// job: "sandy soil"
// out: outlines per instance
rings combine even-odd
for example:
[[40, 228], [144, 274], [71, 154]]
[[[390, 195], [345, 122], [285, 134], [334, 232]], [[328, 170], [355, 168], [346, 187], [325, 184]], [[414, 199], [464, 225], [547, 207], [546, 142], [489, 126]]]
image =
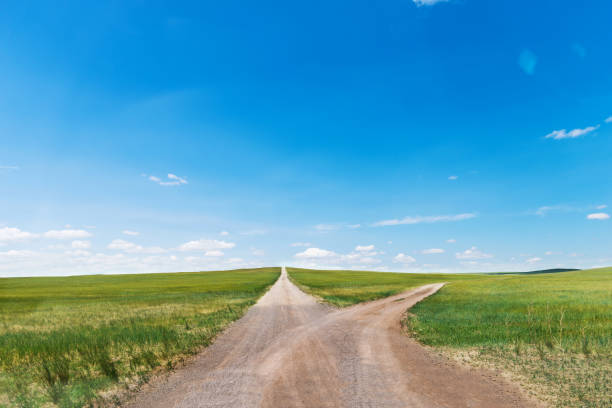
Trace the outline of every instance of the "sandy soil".
[[400, 320], [405, 311], [417, 302], [437, 291], [442, 284], [429, 285], [395, 296], [338, 310], [319, 303], [290, 282], [283, 267], [282, 275], [265, 296], [191, 363], [168, 376], [145, 387], [127, 406], [132, 408], [205, 407], [273, 407], [277, 408], [296, 407], [481, 407], [485, 408], [508, 407], [529, 407], [535, 405], [523, 397], [517, 388], [490, 371], [463, 368], [430, 352], [401, 332]]

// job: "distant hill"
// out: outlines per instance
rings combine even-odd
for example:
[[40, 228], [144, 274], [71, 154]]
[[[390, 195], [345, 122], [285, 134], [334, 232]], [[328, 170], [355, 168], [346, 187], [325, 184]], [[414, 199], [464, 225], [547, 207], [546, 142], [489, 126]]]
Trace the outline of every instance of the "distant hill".
[[522, 275], [529, 274], [548, 274], [566, 272], [579, 271], [582, 269], [562, 268], [558, 268], [554, 269], [549, 269], [539, 270], [524, 272], [508, 272], [490, 273], [493, 275], [497, 275], [518, 274]]
[[525, 272], [527, 274], [545, 274], [552, 273], [567, 272], [578, 271], [581, 269], [565, 268], [567, 269], [561, 268], [557, 268], [555, 269], [548, 269], [540, 270]]

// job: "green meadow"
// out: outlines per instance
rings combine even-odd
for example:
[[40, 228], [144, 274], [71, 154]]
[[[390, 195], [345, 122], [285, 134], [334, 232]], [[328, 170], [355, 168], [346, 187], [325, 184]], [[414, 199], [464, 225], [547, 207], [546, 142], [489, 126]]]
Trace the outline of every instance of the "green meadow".
[[391, 295], [428, 283], [448, 282], [439, 292], [421, 302], [410, 310], [405, 323], [410, 332], [420, 341], [467, 364], [501, 369], [522, 383], [525, 389], [553, 406], [566, 407], [595, 407], [612, 406], [612, 295], [612, 268], [545, 274], [522, 275], [518, 274], [491, 275], [411, 274], [345, 271], [318, 271], [288, 268], [291, 279], [307, 291], [334, 305], [346, 306]]
[[216, 272], [150, 274], [138, 275], [108, 275], [42, 278], [0, 278], [0, 406], [21, 407], [80, 407], [94, 404], [116, 402], [124, 392], [146, 382], [153, 371], [170, 369], [189, 355], [208, 345], [221, 330], [244, 314], [279, 276], [280, 268], [257, 269]]

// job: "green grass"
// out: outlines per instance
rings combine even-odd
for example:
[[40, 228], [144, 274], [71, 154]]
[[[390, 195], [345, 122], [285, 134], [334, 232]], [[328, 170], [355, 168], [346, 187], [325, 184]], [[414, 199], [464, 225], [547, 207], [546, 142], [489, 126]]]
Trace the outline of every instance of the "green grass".
[[536, 275], [480, 275], [402, 274], [368, 272], [288, 270], [292, 279], [308, 291], [335, 305], [344, 306], [393, 294], [428, 283], [437, 282], [449, 282], [440, 292], [413, 307], [406, 323], [415, 337], [423, 343], [460, 357], [469, 364], [492, 366], [506, 371], [552, 405], [560, 406], [593, 407], [612, 406], [612, 388], [608, 380], [612, 377], [612, 268]]
[[0, 406], [35, 407], [43, 406], [80, 407], [96, 401], [113, 401], [127, 389], [144, 383], [155, 369], [169, 369], [183, 358], [209, 344], [216, 335], [231, 322], [241, 317], [279, 276], [280, 268], [257, 269], [216, 272], [127, 275], [109, 275], [44, 278], [0, 278]]

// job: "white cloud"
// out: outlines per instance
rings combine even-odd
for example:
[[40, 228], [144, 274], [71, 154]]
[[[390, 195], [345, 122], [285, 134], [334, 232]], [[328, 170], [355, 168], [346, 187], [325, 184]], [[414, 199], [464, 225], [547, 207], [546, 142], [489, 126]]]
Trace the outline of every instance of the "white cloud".
[[219, 249], [230, 249], [235, 247], [235, 243], [223, 241], [207, 239], [196, 240], [187, 242], [179, 246], [178, 249], [181, 251], [207, 251]]
[[451, 238], [452, 239], [449, 239], [445, 242], [450, 243], [456, 243], [456, 240]]
[[5, 242], [22, 241], [27, 240], [38, 237], [38, 234], [23, 231], [18, 228], [6, 227], [2, 227], [4, 228], [0, 228], [0, 242]]
[[152, 254], [163, 253], [167, 251], [163, 248], [157, 247], [144, 247], [140, 245], [120, 239], [115, 239], [106, 247], [109, 249], [118, 250], [129, 253], [135, 253]]
[[583, 129], [574, 129], [568, 132], [567, 129], [555, 130], [545, 136], [545, 138], [551, 138], [555, 140], [565, 139], [570, 138], [577, 138], [583, 136], [596, 130], [601, 126], [597, 125], [595, 126], [589, 126]]
[[251, 250], [251, 254], [254, 256], [263, 256], [265, 255], [265, 251], [256, 248], [252, 248]]
[[351, 229], [356, 229], [361, 227], [361, 224], [350, 224], [346, 226]]
[[409, 216], [402, 219], [397, 219], [385, 220], [374, 223], [373, 226], [388, 226], [397, 225], [414, 224], [425, 223], [448, 222], [465, 220], [470, 219], [476, 217], [476, 214], [472, 213], [465, 213], [463, 214], [452, 215], [434, 216]]
[[602, 209], [608, 208], [607, 207], [607, 205], [603, 204], [601, 205], [599, 205], [594, 208], [601, 210]]
[[11, 260], [17, 258], [28, 258], [37, 255], [37, 252], [32, 251], [28, 250], [8, 250], [10, 251], [0, 252], [0, 260], [4, 259], [7, 260]]
[[346, 254], [340, 254], [329, 250], [318, 248], [309, 248], [302, 252], [296, 254], [294, 257], [307, 262], [303, 266], [312, 267], [325, 267], [333, 265], [335, 266], [340, 265], [350, 266], [363, 265], [373, 265], [381, 263], [380, 259], [373, 257], [378, 253], [369, 250], [374, 248], [374, 246], [367, 246], [368, 250], [356, 251]]
[[483, 259], [492, 258], [493, 256], [494, 255], [484, 253], [474, 246], [469, 249], [465, 250], [464, 252], [460, 252], [456, 253], [456, 258], [465, 260], [472, 259]]
[[62, 230], [51, 230], [44, 233], [44, 237], [54, 239], [72, 239], [87, 238], [93, 236], [90, 232], [83, 230], [67, 229]]
[[440, 254], [445, 252], [444, 249], [436, 248], [432, 248], [430, 249], [426, 249], [420, 252], [423, 254]]
[[91, 248], [91, 243], [90, 241], [74, 240], [76, 241], [72, 241], [71, 246], [74, 249], [87, 249]]
[[355, 247], [355, 251], [360, 252], [369, 252], [374, 250], [375, 246], [373, 245], [367, 245], [361, 246], [359, 245]]
[[181, 185], [188, 184], [187, 180], [174, 174], [170, 173], [168, 174], [167, 175], [167, 180], [163, 180], [158, 177], [152, 175], [148, 177], [149, 180], [158, 184], [161, 186], [177, 186]]
[[404, 254], [404, 253], [400, 253], [394, 257], [394, 262], [398, 263], [402, 263], [406, 264], [408, 263], [412, 263], [416, 262], [416, 259], [411, 256], [407, 255]]
[[543, 259], [538, 257], [532, 257], [534, 258], [527, 259], [526, 262], [530, 264], [536, 263], [541, 261]]
[[140, 233], [136, 231], [128, 230], [123, 230], [122, 233], [126, 235], [132, 236], [136, 236], [140, 235]]
[[448, 177], [448, 180], [457, 180], [458, 178], [458, 176], [454, 175], [452, 175]]
[[612, 116], [609, 117], [605, 119], [605, 123], [612, 123]]
[[309, 247], [313, 245], [309, 242], [296, 242], [289, 245], [292, 247]]
[[416, 5], [420, 7], [423, 6], [432, 6], [438, 3], [447, 2], [450, 0], [413, 0], [413, 1]]
[[208, 250], [207, 252], [206, 250], [204, 256], [209, 257], [220, 257], [224, 255], [224, 254], [222, 251], [218, 250]]
[[229, 232], [227, 231], [221, 231], [219, 234], [222, 236], [228, 236], [229, 234]]
[[339, 256], [335, 252], [323, 249], [312, 247], [314, 248], [309, 248], [302, 252], [295, 255], [296, 258], [307, 259], [314, 259], [331, 258]]
[[535, 69], [537, 62], [537, 57], [531, 50], [526, 49], [521, 52], [519, 58], [518, 63], [520, 67], [526, 74], [531, 75], [535, 74]]
[[602, 213], [604, 212], [600, 213], [595, 213], [589, 214], [587, 215], [587, 219], [592, 220], [606, 220], [610, 218], [610, 216], [606, 213]]
[[91, 255], [92, 254], [88, 251], [80, 249], [75, 249], [77, 250], [70, 250], [65, 252], [66, 255], [77, 257], [87, 257]]

